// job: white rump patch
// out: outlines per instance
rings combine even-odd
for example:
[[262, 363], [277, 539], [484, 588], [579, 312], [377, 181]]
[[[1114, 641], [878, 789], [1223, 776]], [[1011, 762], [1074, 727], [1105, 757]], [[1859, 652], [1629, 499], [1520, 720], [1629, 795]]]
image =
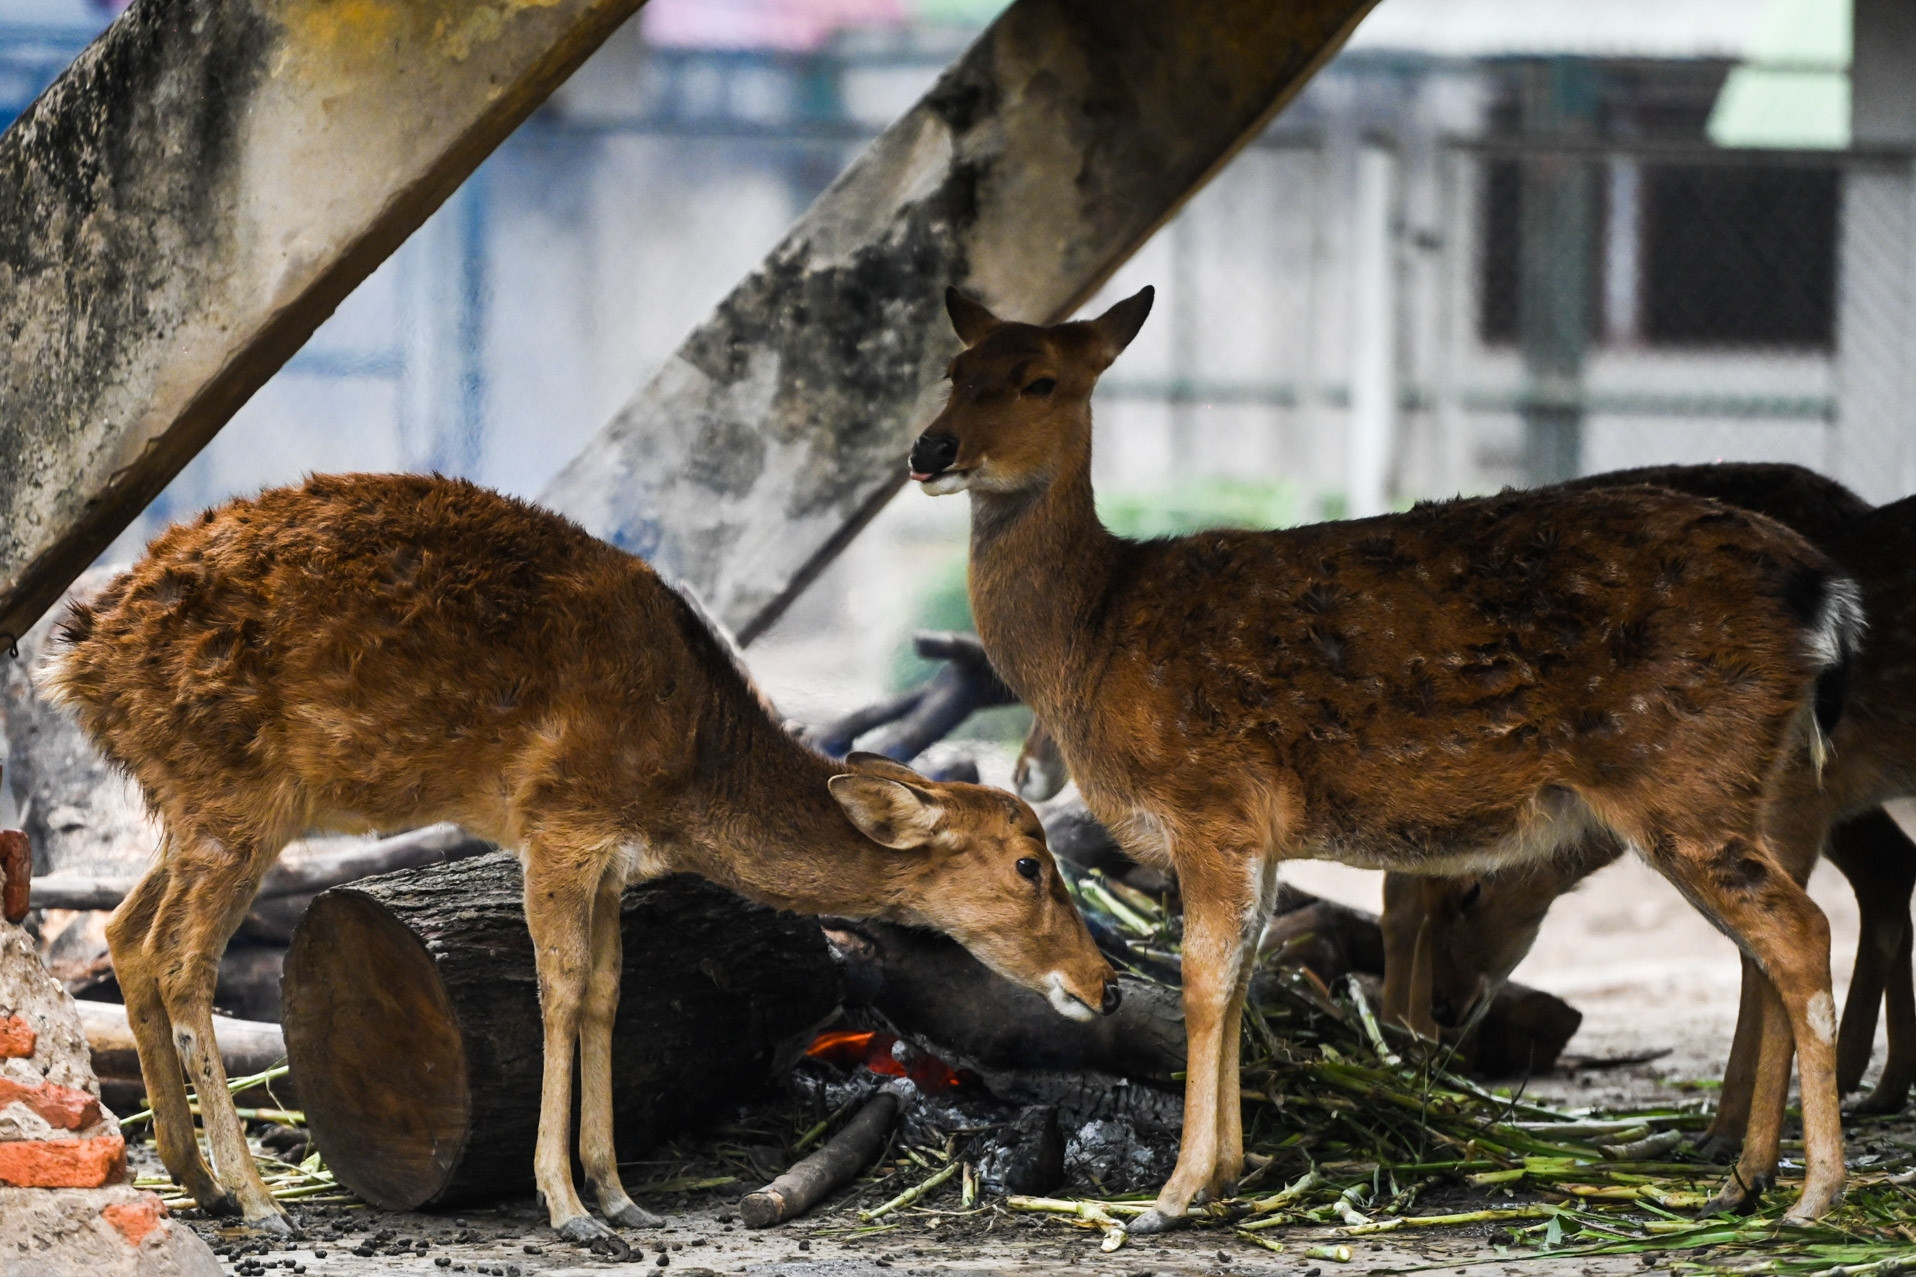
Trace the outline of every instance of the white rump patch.
[[1837, 1024], [1832, 996], [1829, 992], [1819, 991], [1810, 998], [1807, 1005], [1807, 1019], [1812, 1030], [1821, 1042], [1828, 1044], [1835, 1040]]
[[1807, 636], [1807, 648], [1811, 658], [1823, 667], [1834, 666], [1857, 648], [1866, 625], [1860, 589], [1856, 582], [1846, 577], [1834, 577], [1829, 580], [1816, 620]]

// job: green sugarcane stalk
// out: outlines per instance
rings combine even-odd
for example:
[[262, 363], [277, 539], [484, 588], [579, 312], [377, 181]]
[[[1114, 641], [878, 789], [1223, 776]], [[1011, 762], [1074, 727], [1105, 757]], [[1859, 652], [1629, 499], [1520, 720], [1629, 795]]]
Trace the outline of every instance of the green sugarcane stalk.
[[868, 1223], [894, 1211], [912, 1204], [949, 1179], [960, 1171], [962, 1163], [954, 1161], [914, 1187], [907, 1189], [889, 1201], [869, 1211], [859, 1211], [859, 1218], [862, 1223]]

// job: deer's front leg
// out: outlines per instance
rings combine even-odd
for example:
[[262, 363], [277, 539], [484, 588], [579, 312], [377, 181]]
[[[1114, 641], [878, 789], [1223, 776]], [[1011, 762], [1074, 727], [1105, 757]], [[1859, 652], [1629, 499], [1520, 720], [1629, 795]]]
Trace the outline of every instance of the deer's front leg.
[[[1235, 1044], [1236, 1035], [1227, 1033], [1227, 1022], [1242, 973], [1252, 953], [1244, 932], [1244, 920], [1254, 910], [1255, 900], [1249, 872], [1192, 873], [1180, 864], [1180, 878], [1187, 908], [1183, 957], [1183, 1000], [1187, 1031], [1187, 1071], [1182, 1139], [1177, 1167], [1150, 1210], [1127, 1225], [1127, 1232], [1142, 1235], [1181, 1226], [1192, 1202], [1217, 1179], [1222, 1148], [1219, 1115], [1225, 1072], [1224, 1053], [1227, 1041]], [[1236, 1068], [1228, 1070], [1235, 1083]]]
[[548, 1210], [550, 1224], [566, 1241], [591, 1243], [619, 1259], [629, 1254], [629, 1247], [616, 1233], [588, 1215], [571, 1180], [570, 1149], [571, 1082], [574, 1042], [578, 1038], [591, 972], [591, 931], [599, 872], [593, 856], [561, 857], [535, 843], [527, 849], [525, 882], [526, 915], [534, 947], [543, 1026], [543, 1065], [541, 1103], [534, 1171], [537, 1190]]
[[581, 1106], [580, 1157], [587, 1177], [594, 1186], [600, 1211], [611, 1223], [630, 1228], [662, 1228], [664, 1220], [633, 1203], [622, 1184], [617, 1165], [613, 1127], [611, 1040], [618, 1002], [622, 959], [620, 920], [623, 881], [614, 871], [602, 879], [595, 897], [591, 930], [591, 969], [580, 1026], [581, 1074]]

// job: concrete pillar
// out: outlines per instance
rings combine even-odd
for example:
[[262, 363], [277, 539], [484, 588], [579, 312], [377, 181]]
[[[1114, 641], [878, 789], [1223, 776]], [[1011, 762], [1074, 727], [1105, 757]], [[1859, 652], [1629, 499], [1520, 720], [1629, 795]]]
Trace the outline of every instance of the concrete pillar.
[[[1594, 181], [1591, 163], [1583, 156], [1545, 152], [1525, 158], [1520, 187], [1519, 344], [1524, 362], [1523, 418], [1526, 480], [1538, 486], [1574, 478], [1580, 471], [1584, 358], [1590, 305]], [[1535, 61], [1524, 68], [1522, 115], [1526, 137], [1541, 146], [1590, 138], [1594, 131], [1597, 101], [1595, 68], [1583, 58], [1559, 57]]]
[[690, 583], [746, 641], [762, 631], [903, 483], [909, 441], [935, 411], [942, 368], [957, 348], [941, 301], [947, 284], [963, 286], [1004, 316], [1044, 323], [1071, 314], [1336, 51], [1372, 0], [1187, 0], [1017, 0], [931, 90], [826, 191], [758, 270], [748, 277], [542, 495], [547, 502]]
[[31, 624], [339, 304], [642, 0], [559, 0], [493, 5], [448, 0], [169, 0], [132, 5], [0, 139], [0, 650]]
[[1905, 152], [1904, 159], [1851, 162], [1843, 178], [1839, 247], [1836, 355], [1838, 408], [1830, 456], [1831, 473], [1873, 501], [1888, 501], [1916, 491], [1916, 187], [1907, 153], [1916, 148], [1916, 0], [1855, 0], [1851, 101], [1852, 145], [1862, 151], [1885, 148]]
[[1356, 163], [1355, 208], [1352, 248], [1352, 320], [1347, 509], [1350, 517], [1359, 518], [1384, 513], [1391, 507], [1389, 487], [1400, 395], [1398, 372], [1398, 281], [1395, 224], [1396, 156], [1381, 146], [1365, 145], [1359, 150]]

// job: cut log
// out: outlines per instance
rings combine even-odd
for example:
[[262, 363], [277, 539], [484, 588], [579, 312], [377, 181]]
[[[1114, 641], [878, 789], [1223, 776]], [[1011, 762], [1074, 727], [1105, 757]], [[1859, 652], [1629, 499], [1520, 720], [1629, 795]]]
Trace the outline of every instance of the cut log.
[[[495, 850], [492, 844], [467, 834], [454, 824], [441, 823], [303, 860], [276, 864], [264, 877], [256, 900], [265, 901], [284, 897], [312, 895], [324, 889], [369, 876], [471, 857]], [[48, 875], [32, 881], [32, 907], [74, 910], [110, 910], [116, 908], [138, 879]]]
[[[296, 932], [285, 968], [283, 1024], [292, 1071], [316, 1144], [340, 1182], [377, 1206], [406, 1210], [529, 1191], [538, 1115], [543, 1046], [533, 952], [522, 910], [522, 881], [516, 859], [500, 854], [363, 881], [319, 895]], [[633, 887], [623, 896], [623, 988], [612, 1048], [618, 1148], [624, 1158], [758, 1090], [795, 1057], [840, 999], [841, 980], [815, 920], [765, 910], [699, 878], [681, 876]]]
[[938, 1057], [989, 1076], [995, 1070], [1084, 1070], [1168, 1084], [1184, 1065], [1184, 1026], [1178, 991], [1152, 982], [1121, 975], [1123, 998], [1116, 1013], [1083, 1023], [1060, 1016], [1043, 995], [1027, 990], [993, 973], [955, 941], [944, 935], [880, 922], [832, 920], [828, 934], [846, 966], [848, 998], [878, 1011], [901, 1032], [920, 1041]]

